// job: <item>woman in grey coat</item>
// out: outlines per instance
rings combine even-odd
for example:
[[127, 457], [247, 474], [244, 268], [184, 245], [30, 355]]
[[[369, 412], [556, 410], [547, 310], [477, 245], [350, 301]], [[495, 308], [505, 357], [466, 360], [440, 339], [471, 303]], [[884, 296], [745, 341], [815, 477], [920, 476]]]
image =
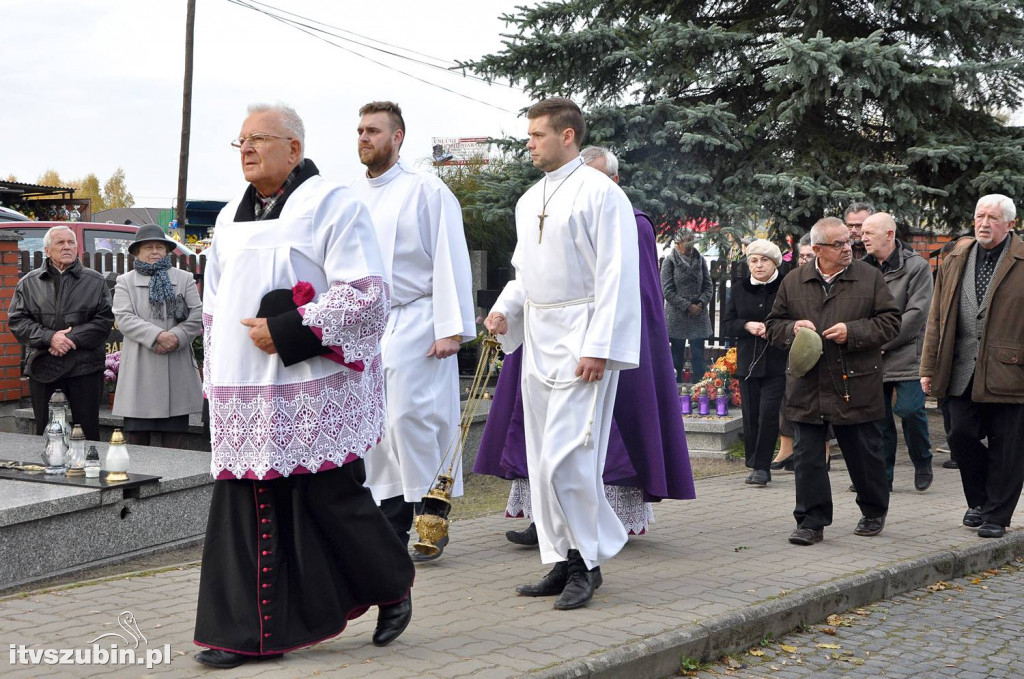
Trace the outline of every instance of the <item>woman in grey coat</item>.
[[704, 259], [693, 245], [694, 237], [691, 231], [681, 230], [675, 234], [672, 250], [662, 263], [660, 274], [665, 303], [665, 318], [678, 382], [682, 381], [685, 359], [685, 345], [689, 340], [692, 358], [692, 380], [697, 381], [703, 377], [707, 365], [704, 356], [704, 339], [713, 335], [708, 308], [712, 293], [712, 283], [708, 267]]
[[202, 304], [192, 274], [172, 267], [169, 255], [176, 245], [157, 225], [147, 225], [140, 228], [128, 252], [136, 257], [134, 270], [118, 277], [113, 300], [113, 309], [118, 328], [124, 336], [113, 413], [124, 418], [124, 429], [131, 444], [150, 445], [151, 432], [161, 432], [164, 447], [180, 447], [188, 426], [188, 414], [201, 412], [203, 402], [201, 381], [191, 346], [194, 339], [202, 333]]

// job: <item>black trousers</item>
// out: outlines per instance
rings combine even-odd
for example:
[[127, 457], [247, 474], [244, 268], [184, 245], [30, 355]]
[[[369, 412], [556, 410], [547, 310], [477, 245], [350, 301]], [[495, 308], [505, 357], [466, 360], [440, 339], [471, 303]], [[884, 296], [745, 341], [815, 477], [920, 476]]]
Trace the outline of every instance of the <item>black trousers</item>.
[[81, 425], [86, 439], [93, 441], [100, 441], [98, 412], [103, 389], [103, 372], [94, 373], [73, 377], [63, 377], [51, 383], [44, 383], [29, 378], [30, 396], [35, 419], [37, 436], [43, 434], [49, 417], [48, 407], [50, 398], [56, 390], [60, 389], [68, 399], [70, 405], [72, 423]]
[[[819, 529], [832, 524], [833, 504], [825, 457], [823, 453], [829, 425], [794, 422], [794, 467], [796, 486], [796, 503], [794, 515], [799, 528]], [[875, 421], [850, 425], [832, 425], [852, 481], [857, 490], [857, 503], [863, 516], [875, 519], [888, 513], [889, 490], [879, 428]]]
[[420, 503], [411, 503], [404, 500], [404, 496], [400, 495], [382, 500], [379, 508], [404, 546], [408, 544], [414, 516]]
[[[973, 379], [961, 397], [950, 396], [945, 400], [950, 414], [949, 446], [959, 468], [966, 501], [969, 507], [982, 507], [982, 520], [1008, 527], [1024, 486], [1024, 456], [1020, 450], [1024, 435], [1024, 404], [988, 403], [976, 403], [970, 397]], [[987, 447], [982, 441], [987, 436]]]
[[779, 413], [785, 390], [786, 375], [782, 374], [743, 379], [739, 381], [742, 404], [743, 427], [745, 448], [746, 467], [758, 470], [768, 470], [773, 457], [780, 426], [780, 417]]

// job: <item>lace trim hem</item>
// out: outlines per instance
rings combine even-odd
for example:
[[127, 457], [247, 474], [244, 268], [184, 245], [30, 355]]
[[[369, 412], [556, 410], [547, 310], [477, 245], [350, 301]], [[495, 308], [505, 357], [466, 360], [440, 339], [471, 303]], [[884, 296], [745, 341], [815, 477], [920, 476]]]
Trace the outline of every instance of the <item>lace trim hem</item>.
[[[631, 535], [643, 535], [655, 521], [652, 503], [644, 502], [642, 488], [636, 487], [604, 485], [606, 498], [627, 531]], [[513, 479], [505, 513], [508, 518], [532, 518], [531, 499], [529, 480], [524, 478]]]
[[286, 477], [301, 466], [314, 474], [326, 461], [339, 466], [355, 457], [361, 458], [382, 438], [385, 421], [382, 362], [379, 353], [364, 372], [342, 371], [326, 377], [288, 385], [214, 387], [208, 390], [212, 440], [211, 474], [217, 479], [226, 470], [239, 479], [250, 473], [263, 480], [271, 471]]

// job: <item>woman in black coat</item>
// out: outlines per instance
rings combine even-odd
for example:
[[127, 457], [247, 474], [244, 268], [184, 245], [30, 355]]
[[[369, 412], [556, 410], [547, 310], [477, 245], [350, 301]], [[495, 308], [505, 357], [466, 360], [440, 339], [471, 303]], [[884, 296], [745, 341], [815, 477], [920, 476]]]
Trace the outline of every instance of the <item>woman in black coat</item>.
[[765, 337], [765, 320], [771, 310], [783, 276], [779, 269], [783, 259], [780, 249], [768, 240], [756, 240], [747, 246], [746, 255], [750, 275], [733, 280], [729, 298], [723, 310], [721, 325], [723, 335], [737, 338], [737, 375], [741, 394], [746, 466], [753, 470], [744, 482], [765, 487], [772, 477], [769, 469], [779, 432], [779, 409], [785, 390], [787, 357], [785, 352], [769, 345]]

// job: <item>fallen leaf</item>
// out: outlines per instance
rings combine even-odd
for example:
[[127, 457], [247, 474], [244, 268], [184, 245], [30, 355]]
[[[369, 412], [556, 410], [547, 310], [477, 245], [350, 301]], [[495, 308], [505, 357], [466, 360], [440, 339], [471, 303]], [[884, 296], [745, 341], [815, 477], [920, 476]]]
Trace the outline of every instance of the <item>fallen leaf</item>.
[[826, 620], [827, 624], [834, 626], [842, 624], [843, 618], [838, 615], [834, 614], [828, 616]]
[[780, 644], [779, 647], [782, 650], [787, 653], [796, 653], [798, 650], [798, 648], [790, 645]]
[[865, 660], [861, 658], [853, 657], [843, 658], [841, 659], [851, 664], [860, 666], [865, 664]]
[[837, 632], [835, 628], [829, 627], [823, 627], [819, 629], [823, 633], [833, 636], [837, 634]]
[[764, 656], [764, 651], [761, 650], [756, 648], [753, 648], [748, 651], [749, 654], [755, 656], [759, 657]]
[[841, 646], [837, 644], [827, 643], [819, 643], [815, 645], [817, 648], [828, 649], [841, 649]]
[[774, 665], [772, 665], [771, 664], [770, 669], [774, 671], [778, 671], [780, 668]]

